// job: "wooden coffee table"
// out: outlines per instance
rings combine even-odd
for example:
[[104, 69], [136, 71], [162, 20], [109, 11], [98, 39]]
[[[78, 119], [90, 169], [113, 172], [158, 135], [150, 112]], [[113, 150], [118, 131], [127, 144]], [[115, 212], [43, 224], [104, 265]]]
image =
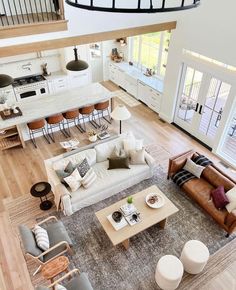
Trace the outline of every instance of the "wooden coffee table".
[[[163, 229], [165, 227], [166, 223], [168, 217], [178, 212], [178, 208], [173, 204], [157, 186], [152, 186], [148, 188], [133, 195], [133, 203], [137, 209], [140, 213], [141, 221], [133, 226], [128, 225], [121, 229], [117, 231], [115, 230], [107, 218], [107, 216], [111, 214], [115, 211], [121, 209], [119, 208], [127, 202], [127, 198], [117, 202], [95, 213], [98, 219], [114, 246], [122, 243], [127, 250], [129, 247], [129, 239], [137, 234], [150, 227], [158, 223]], [[165, 202], [164, 206], [158, 209], [154, 209], [149, 207], [146, 203], [145, 198], [148, 193], [156, 193], [160, 194], [164, 198]]]
[[42, 267], [42, 274], [45, 279], [50, 280], [51, 283], [53, 283], [55, 277], [63, 272], [69, 273], [68, 265], [69, 267], [69, 260], [67, 257], [63, 256], [60, 256], [47, 263]]

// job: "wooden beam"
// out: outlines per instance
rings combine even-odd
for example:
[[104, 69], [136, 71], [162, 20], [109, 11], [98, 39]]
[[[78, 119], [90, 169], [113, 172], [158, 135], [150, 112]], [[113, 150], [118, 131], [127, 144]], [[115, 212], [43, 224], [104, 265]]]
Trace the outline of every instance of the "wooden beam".
[[27, 24], [14, 25], [5, 27], [0, 29], [0, 39], [6, 38], [10, 38], [22, 36], [23, 36], [46, 33], [52, 32], [63, 31], [67, 30], [67, 24], [68, 20], [56, 20], [58, 21], [43, 22]]
[[174, 22], [169, 22], [151, 25], [125, 29], [119, 30], [110, 31], [84, 35], [65, 38], [48, 40], [44, 41], [36, 42], [25, 44], [15, 45], [3, 47], [0, 47], [0, 56], [4, 57], [23, 54], [45, 50], [49, 50], [77, 45], [87, 44], [95, 42], [110, 40], [119, 38], [126, 37], [143, 34], [167, 30], [171, 30], [176, 28], [176, 21], [172, 21]]

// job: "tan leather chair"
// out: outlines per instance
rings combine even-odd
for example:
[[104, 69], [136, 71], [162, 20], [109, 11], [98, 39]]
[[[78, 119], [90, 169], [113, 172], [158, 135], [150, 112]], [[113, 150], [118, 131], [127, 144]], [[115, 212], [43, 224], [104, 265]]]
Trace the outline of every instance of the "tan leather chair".
[[30, 138], [35, 148], [37, 148], [37, 146], [35, 138], [35, 133], [42, 132], [44, 137], [49, 144], [50, 144], [49, 136], [48, 135], [45, 128], [45, 121], [44, 119], [40, 119], [31, 122], [27, 124], [29, 131]]
[[80, 120], [81, 122], [80, 116], [79, 109], [75, 109], [73, 110], [68, 111], [64, 113], [63, 112], [63, 116], [66, 121], [67, 126], [67, 130], [70, 134], [70, 129], [69, 126], [70, 128], [69, 124], [71, 123], [75, 123], [74, 124], [81, 133], [85, 132], [81, 125]]
[[57, 115], [50, 116], [46, 118], [47, 124], [47, 131], [48, 135], [54, 143], [55, 141], [55, 140], [53, 132], [53, 128], [59, 127], [60, 130], [66, 138], [69, 137], [70, 137], [70, 135], [66, 130], [64, 126], [64, 118], [62, 114], [55, 114]]

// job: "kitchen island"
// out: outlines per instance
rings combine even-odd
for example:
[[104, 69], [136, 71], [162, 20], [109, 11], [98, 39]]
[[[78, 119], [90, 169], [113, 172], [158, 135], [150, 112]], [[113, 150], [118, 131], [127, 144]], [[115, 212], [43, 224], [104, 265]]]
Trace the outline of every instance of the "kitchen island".
[[94, 104], [108, 100], [112, 98], [113, 94], [103, 86], [98, 83], [94, 83], [78, 88], [65, 91], [61, 93], [36, 97], [19, 102], [15, 103], [22, 111], [23, 115], [13, 118], [6, 120], [0, 120], [0, 130], [3, 130], [9, 127], [16, 125], [23, 125], [34, 120], [47, 117], [58, 113], [62, 113], [70, 110], [83, 107], [90, 104]]

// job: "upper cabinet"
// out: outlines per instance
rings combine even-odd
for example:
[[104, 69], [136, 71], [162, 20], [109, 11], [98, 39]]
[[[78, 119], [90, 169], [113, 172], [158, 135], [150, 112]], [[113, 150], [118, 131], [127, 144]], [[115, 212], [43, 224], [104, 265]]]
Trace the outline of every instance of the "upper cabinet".
[[64, 11], [64, 0], [49, 0], [37, 1], [33, 0], [23, 1], [15, 1], [2, 0], [0, 3], [0, 38], [9, 38], [21, 36], [37, 34], [67, 30], [67, 20], [65, 20]]

